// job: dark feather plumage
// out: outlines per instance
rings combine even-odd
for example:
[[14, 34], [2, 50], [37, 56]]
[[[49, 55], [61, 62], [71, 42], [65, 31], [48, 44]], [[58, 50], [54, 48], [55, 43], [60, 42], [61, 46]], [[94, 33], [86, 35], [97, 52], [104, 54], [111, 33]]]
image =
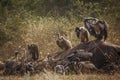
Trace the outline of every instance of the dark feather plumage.
[[[86, 29], [89, 31], [90, 35], [91, 35], [98, 39], [99, 40], [104, 39], [104, 42], [106, 40], [108, 35], [106, 34], [108, 34], [107, 29], [107, 25], [105, 21], [99, 20], [95, 18], [88, 18], [84, 19], [84, 24]], [[94, 25], [97, 25], [98, 26], [100, 30], [100, 34], [96, 34], [96, 32], [94, 28]], [[91, 20], [95, 22], [94, 24], [89, 22], [89, 20]]]

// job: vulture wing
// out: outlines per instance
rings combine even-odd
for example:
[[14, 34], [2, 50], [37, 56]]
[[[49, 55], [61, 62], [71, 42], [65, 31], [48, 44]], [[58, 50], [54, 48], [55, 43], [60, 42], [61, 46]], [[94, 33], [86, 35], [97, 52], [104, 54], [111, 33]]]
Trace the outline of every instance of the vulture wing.
[[96, 34], [92, 24], [89, 22], [89, 19], [84, 19], [84, 23], [85, 27], [88, 31], [90, 34], [91, 35], [95, 37], [95, 33]]

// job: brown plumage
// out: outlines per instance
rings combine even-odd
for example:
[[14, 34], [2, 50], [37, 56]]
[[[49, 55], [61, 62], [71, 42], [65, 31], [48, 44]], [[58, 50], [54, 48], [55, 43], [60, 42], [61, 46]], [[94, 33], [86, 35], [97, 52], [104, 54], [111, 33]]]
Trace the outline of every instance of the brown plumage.
[[5, 66], [5, 65], [1, 60], [0, 62], [0, 71], [4, 70]]
[[30, 44], [32, 45], [28, 45], [28, 49], [29, 53], [31, 56], [33, 60], [38, 60], [39, 57], [39, 53], [38, 46], [34, 44]]
[[72, 45], [70, 41], [66, 39], [58, 33], [58, 38], [56, 42], [56, 43], [58, 46], [59, 47], [63, 50], [67, 50], [72, 48]]
[[80, 27], [76, 27], [75, 30], [77, 38], [79, 38], [82, 43], [85, 43], [89, 41], [89, 34], [87, 30], [84, 28], [82, 27], [78, 28]]

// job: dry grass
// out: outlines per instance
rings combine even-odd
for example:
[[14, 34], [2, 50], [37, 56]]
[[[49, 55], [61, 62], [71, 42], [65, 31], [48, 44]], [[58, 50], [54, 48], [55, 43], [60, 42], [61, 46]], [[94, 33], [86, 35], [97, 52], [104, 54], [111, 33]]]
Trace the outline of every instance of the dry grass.
[[26, 75], [22, 77], [14, 76], [4, 76], [0, 77], [0, 79], [9, 80], [119, 80], [120, 78], [120, 74], [117, 73], [113, 75], [103, 74], [87, 74], [73, 75], [62, 75], [56, 74], [52, 72], [47, 71], [46, 73], [42, 73], [34, 75], [35, 76], [30, 76]]
[[[3, 54], [7, 54], [3, 57], [7, 58], [11, 56], [11, 53], [12, 55], [15, 49], [16, 51], [16, 49], [19, 45], [23, 45], [21, 46], [25, 47], [29, 44], [32, 44], [33, 43], [38, 45], [39, 49], [39, 50], [42, 54], [44, 56], [48, 53], [55, 53], [61, 50], [61, 48], [60, 50], [56, 44], [56, 36], [57, 32], [60, 32], [64, 37], [68, 39], [72, 42], [73, 46], [77, 45], [79, 42], [79, 38], [78, 40], [75, 34], [74, 30], [76, 26], [81, 27], [83, 26], [83, 22], [78, 21], [74, 20], [70, 21], [70, 20], [64, 17], [62, 17], [58, 19], [56, 19], [52, 17], [46, 17], [48, 18], [44, 17], [45, 18], [39, 17], [34, 18], [27, 19], [22, 23], [20, 24], [22, 25], [18, 25], [21, 27], [21, 32], [22, 30], [21, 34], [22, 40], [19, 40], [19, 38], [16, 38], [16, 40], [9, 42], [13, 44], [6, 43], [4, 47], [2, 48], [0, 48], [2, 52], [3, 49]], [[117, 44], [120, 44], [119, 29], [114, 29], [114, 27], [110, 26], [109, 29], [108, 39], [107, 41]], [[90, 37], [90, 40], [95, 39], [92, 37]]]
[[[75, 21], [70, 22], [68, 19], [64, 18], [57, 19], [57, 20], [53, 18], [41, 18], [37, 19], [30, 19], [25, 21], [21, 26], [25, 30], [21, 30], [24, 32], [20, 32], [23, 34], [21, 35], [24, 41], [19, 41], [19, 43], [15, 41], [11, 42], [14, 44], [10, 45], [7, 45], [3, 48], [6, 54], [9, 55], [10, 55], [9, 52], [14, 52], [10, 50], [15, 50], [17, 46], [22, 45], [25, 47], [28, 44], [34, 43], [38, 45], [39, 47], [39, 49], [43, 56], [44, 56], [48, 53], [54, 53], [61, 50], [57, 47], [57, 46], [55, 42], [56, 38], [56, 33], [59, 31], [67, 38], [72, 41], [73, 46], [74, 46], [79, 43], [79, 41], [75, 35], [74, 30], [75, 27], [78, 26], [83, 26], [83, 24], [82, 22], [78, 22], [74, 20]], [[2, 76], [1, 75], [0, 80], [2, 80], [2, 78], [6, 80], [119, 80], [120, 78], [120, 74], [117, 73], [113, 75], [99, 74], [93, 74], [69, 75], [68, 76], [60, 75], [47, 71], [49, 72], [33, 75], [35, 76], [30, 76], [26, 77], [26, 76], [21, 77], [17, 76]], [[119, 30], [115, 30], [111, 27], [109, 27], [109, 34], [108, 41], [116, 44], [120, 44], [120, 41]], [[3, 58], [6, 59], [6, 57], [1, 57], [3, 60]], [[9, 49], [7, 52], [6, 49]]]

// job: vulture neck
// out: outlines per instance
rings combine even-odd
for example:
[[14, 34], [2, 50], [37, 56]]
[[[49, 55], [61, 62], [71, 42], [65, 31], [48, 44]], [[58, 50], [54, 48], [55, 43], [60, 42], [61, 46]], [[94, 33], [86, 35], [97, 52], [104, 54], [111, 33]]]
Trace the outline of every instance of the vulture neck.
[[58, 35], [58, 39], [62, 39], [63, 37], [63, 35], [62, 37], [59, 33]]

